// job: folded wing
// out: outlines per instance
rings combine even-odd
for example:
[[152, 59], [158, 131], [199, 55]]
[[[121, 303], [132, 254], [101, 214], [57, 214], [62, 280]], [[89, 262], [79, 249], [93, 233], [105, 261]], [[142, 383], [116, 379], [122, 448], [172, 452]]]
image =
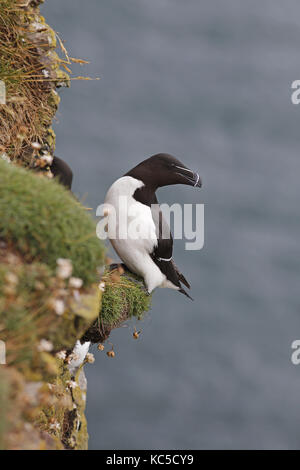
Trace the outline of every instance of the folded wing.
[[179, 270], [172, 259], [173, 247], [173, 238], [169, 227], [160, 209], [157, 200], [155, 205], [151, 207], [152, 216], [156, 227], [157, 243], [150, 255], [155, 263], [170, 282], [180, 289], [179, 291], [188, 297], [193, 300], [180, 284], [182, 284], [190, 289], [190, 285], [184, 276]]

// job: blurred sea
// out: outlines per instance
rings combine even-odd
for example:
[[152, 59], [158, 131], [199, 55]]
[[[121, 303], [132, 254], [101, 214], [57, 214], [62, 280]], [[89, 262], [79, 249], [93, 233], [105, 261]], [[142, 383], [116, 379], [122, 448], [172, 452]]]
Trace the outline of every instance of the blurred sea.
[[170, 152], [201, 174], [204, 184], [203, 190], [180, 186], [161, 189], [158, 194], [160, 202], [205, 203], [205, 247], [201, 252], [185, 251], [183, 241], [176, 241], [175, 260], [192, 284], [193, 302], [170, 290], [155, 291], [151, 312], [142, 324], [142, 336], [136, 341], [132, 339], [133, 324], [115, 331], [111, 338], [117, 354], [113, 361], [95, 349], [96, 364], [86, 367], [88, 382], [87, 412], [91, 449], [255, 448], [260, 449], [300, 449], [300, 368], [291, 364], [291, 341], [300, 338], [299, 248], [300, 108], [291, 103], [291, 83], [300, 77], [300, 3], [295, 0], [253, 0], [248, 2], [215, 0], [102, 0], [48, 0], [41, 9], [47, 20], [62, 36], [71, 56], [90, 60], [90, 66], [75, 67], [75, 74], [101, 77], [101, 81], [73, 82], [70, 90], [61, 92], [62, 100], [55, 129], [57, 134], [57, 154], [71, 164], [75, 174], [74, 191], [95, 209], [103, 200], [107, 189], [113, 181], [146, 157], [158, 152]]

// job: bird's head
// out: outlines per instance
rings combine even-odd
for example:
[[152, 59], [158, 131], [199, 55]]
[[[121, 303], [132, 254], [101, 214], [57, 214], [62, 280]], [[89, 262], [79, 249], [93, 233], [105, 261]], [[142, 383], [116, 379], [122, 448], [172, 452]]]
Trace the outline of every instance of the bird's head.
[[177, 184], [183, 184], [201, 188], [202, 182], [199, 174], [186, 167], [183, 163], [171, 155], [162, 153], [153, 156], [145, 160], [128, 172], [125, 176], [131, 176], [142, 181], [147, 185], [155, 188]]

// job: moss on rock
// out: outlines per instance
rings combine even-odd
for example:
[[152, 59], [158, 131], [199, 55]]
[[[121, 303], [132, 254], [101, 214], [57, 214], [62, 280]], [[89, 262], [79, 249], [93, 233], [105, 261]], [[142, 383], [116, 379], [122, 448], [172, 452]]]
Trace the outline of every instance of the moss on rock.
[[12, 367], [0, 368], [0, 449], [20, 450], [24, 449], [29, 450], [52, 450], [75, 449], [82, 450], [87, 449], [88, 438], [86, 420], [84, 414], [86, 395], [86, 383], [82, 369], [79, 370], [76, 377], [72, 378], [66, 365], [57, 360], [59, 373], [49, 384], [44, 381], [30, 381], [24, 378], [24, 375]]
[[54, 273], [57, 258], [67, 258], [72, 260], [73, 266], [73, 274], [83, 280], [87, 286], [96, 280], [96, 269], [103, 263], [104, 247], [95, 235], [95, 224], [82, 205], [77, 202], [70, 192], [58, 183], [46, 179], [24, 169], [0, 161], [0, 239], [9, 240], [16, 250], [29, 262], [33, 260], [46, 263]]

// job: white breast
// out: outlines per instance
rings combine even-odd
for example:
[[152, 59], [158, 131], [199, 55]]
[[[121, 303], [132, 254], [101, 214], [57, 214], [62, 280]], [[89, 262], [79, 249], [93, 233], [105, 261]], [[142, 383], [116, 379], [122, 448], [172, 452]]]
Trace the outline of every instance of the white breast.
[[[152, 217], [151, 208], [135, 200], [133, 196], [136, 190], [145, 184], [141, 181], [129, 176], [124, 176], [113, 183], [107, 193], [105, 200], [105, 205], [107, 205], [109, 233], [109, 238], [116, 252], [130, 270], [143, 277], [149, 292], [150, 292], [165, 281], [165, 277], [153, 261], [149, 255], [157, 244], [155, 225]], [[110, 210], [112, 206], [116, 211]]]

